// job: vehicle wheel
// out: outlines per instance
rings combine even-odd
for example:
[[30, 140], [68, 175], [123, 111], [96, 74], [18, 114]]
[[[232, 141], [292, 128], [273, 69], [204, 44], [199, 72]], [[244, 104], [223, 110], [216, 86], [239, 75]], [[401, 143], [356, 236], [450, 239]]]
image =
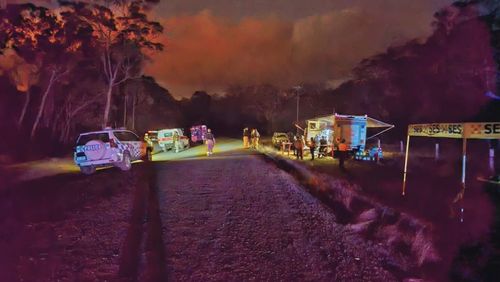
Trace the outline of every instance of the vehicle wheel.
[[97, 169], [93, 166], [80, 166], [80, 170], [83, 174], [88, 175], [89, 175], [93, 174], [96, 170]]
[[123, 158], [123, 159], [119, 167], [122, 171], [127, 171], [131, 169], [131, 158], [129, 153], [127, 152], [125, 152]]

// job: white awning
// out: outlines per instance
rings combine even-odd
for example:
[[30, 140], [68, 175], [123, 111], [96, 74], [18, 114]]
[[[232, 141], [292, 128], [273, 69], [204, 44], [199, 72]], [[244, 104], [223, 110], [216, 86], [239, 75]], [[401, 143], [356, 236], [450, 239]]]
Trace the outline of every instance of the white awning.
[[386, 123], [370, 117], [367, 117], [367, 128], [390, 128], [394, 127], [394, 125]]

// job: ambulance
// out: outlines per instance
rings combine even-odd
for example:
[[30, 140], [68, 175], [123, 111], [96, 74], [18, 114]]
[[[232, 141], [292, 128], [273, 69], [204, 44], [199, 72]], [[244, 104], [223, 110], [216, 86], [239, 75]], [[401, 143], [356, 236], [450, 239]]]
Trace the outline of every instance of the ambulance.
[[185, 137], [183, 130], [179, 128], [175, 128], [171, 129], [166, 129], [158, 130], [158, 138], [157, 136], [158, 143], [163, 152], [174, 148], [174, 143], [173, 138], [175, 133], [177, 133], [179, 137], [180, 144], [181, 150], [185, 150], [185, 149], [189, 148], [189, 139], [186, 135]]

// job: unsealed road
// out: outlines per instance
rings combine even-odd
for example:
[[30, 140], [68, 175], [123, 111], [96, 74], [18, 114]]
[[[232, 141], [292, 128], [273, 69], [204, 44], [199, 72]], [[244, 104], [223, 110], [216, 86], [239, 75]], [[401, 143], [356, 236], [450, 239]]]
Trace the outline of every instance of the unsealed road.
[[166, 276], [171, 281], [201, 280], [291, 280], [388, 281], [396, 279], [382, 267], [385, 260], [383, 247], [364, 240], [337, 223], [333, 214], [299, 186], [292, 177], [264, 161], [260, 156], [247, 152], [237, 151], [191, 160], [157, 163], [155, 167], [157, 173], [156, 182], [159, 199], [160, 215], [163, 228], [162, 236], [164, 245]]
[[[199, 147], [179, 154], [176, 160], [134, 165], [131, 172], [123, 173], [116, 169], [100, 171], [89, 177], [81, 175], [61, 175], [33, 181], [1, 191], [0, 204], [0, 274], [3, 281], [92, 281], [109, 280], [128, 281], [285, 280], [364, 281], [395, 281], [401, 279], [385, 268], [395, 259], [390, 257], [385, 245], [367, 240], [336, 221], [335, 215], [301, 187], [291, 176], [275, 167], [254, 151], [232, 150], [234, 146], [221, 143], [219, 148], [228, 148], [210, 157], [199, 155], [203, 150]], [[167, 158], [173, 153], [161, 153], [156, 159]]]

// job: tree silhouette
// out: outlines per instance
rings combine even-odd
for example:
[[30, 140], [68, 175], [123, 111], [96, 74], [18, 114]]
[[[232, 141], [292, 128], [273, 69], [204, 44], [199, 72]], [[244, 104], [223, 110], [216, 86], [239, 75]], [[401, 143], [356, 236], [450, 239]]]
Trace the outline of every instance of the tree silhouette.
[[155, 51], [163, 49], [163, 44], [154, 41], [155, 36], [162, 32], [163, 28], [159, 23], [148, 20], [144, 10], [147, 1], [104, 1], [103, 5], [69, 1], [59, 1], [66, 11], [62, 15], [69, 21], [79, 21], [81, 25], [85, 25], [92, 31], [95, 46], [99, 53], [102, 77], [106, 83], [105, 95], [106, 99], [103, 115], [102, 126], [107, 126], [109, 122], [113, 91], [115, 87], [130, 79], [140, 77], [144, 60], [146, 56], [145, 49]]

